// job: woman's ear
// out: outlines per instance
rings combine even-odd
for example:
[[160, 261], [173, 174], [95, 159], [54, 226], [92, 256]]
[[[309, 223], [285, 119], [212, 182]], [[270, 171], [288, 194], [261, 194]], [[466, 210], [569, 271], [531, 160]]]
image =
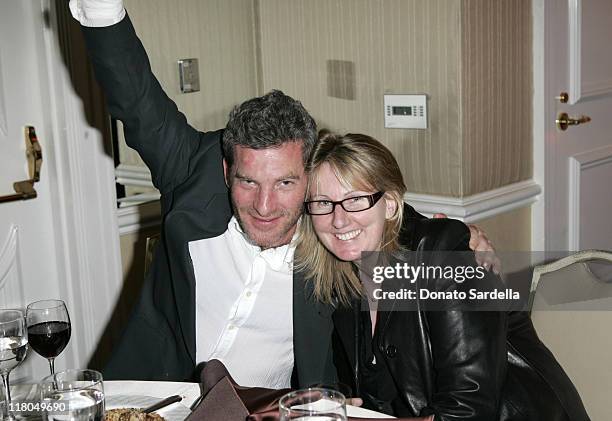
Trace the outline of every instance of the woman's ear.
[[390, 219], [394, 217], [397, 213], [398, 209], [398, 204], [394, 198], [390, 195], [385, 193], [384, 198], [386, 205], [386, 216], [385, 214], [386, 219]]

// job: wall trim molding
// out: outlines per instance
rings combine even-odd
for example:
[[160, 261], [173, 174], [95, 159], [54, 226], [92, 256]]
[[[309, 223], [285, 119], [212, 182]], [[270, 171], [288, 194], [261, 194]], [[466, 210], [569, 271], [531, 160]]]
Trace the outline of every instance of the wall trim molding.
[[612, 146], [607, 146], [597, 149], [580, 153], [569, 158], [569, 215], [568, 238], [568, 250], [576, 251], [580, 250], [580, 205], [581, 183], [581, 177], [582, 171], [591, 168], [612, 163]]
[[474, 222], [499, 215], [516, 209], [528, 206], [535, 202], [542, 190], [539, 184], [532, 180], [526, 180], [484, 192], [462, 198], [424, 194], [406, 193], [403, 199], [419, 212], [427, 216], [431, 216], [435, 213], [445, 213], [450, 218], [455, 218], [467, 223]]
[[[7, 126], [6, 101], [5, 93], [3, 87], [3, 82], [1, 77], [0, 80], [0, 132], [3, 136], [7, 136], [8, 132]], [[2, 74], [2, 61], [0, 61], [0, 74]]]
[[[16, 225], [11, 225], [4, 244], [0, 250], [0, 294], [2, 294], [4, 287], [8, 280], [9, 273], [14, 267], [18, 267], [16, 262], [18, 254], [17, 242], [18, 234], [18, 229]], [[11, 306], [18, 306], [24, 303], [21, 301], [16, 303], [7, 303]]]
[[531, 250], [545, 250], [546, 219], [545, 208], [545, 172], [546, 149], [544, 140], [547, 132], [546, 122], [548, 121], [547, 116], [552, 114], [547, 112], [547, 103], [545, 99], [546, 84], [545, 71], [545, 56], [546, 52], [545, 41], [545, 0], [532, 0], [532, 7], [532, 83], [533, 88], [532, 111], [533, 166], [533, 179], [543, 190], [536, 201], [531, 207]]
[[581, 35], [582, 13], [581, 0], [568, 0], [569, 22], [569, 73], [569, 104], [576, 104], [581, 98], [582, 91], [581, 80]]
[[117, 217], [120, 235], [130, 234], [152, 226], [161, 225], [161, 207], [159, 201], [153, 201], [133, 206], [129, 206], [117, 209]]
[[116, 182], [123, 185], [130, 186], [137, 186], [154, 188], [150, 171], [147, 167], [125, 164], [121, 164], [116, 167], [115, 172]]

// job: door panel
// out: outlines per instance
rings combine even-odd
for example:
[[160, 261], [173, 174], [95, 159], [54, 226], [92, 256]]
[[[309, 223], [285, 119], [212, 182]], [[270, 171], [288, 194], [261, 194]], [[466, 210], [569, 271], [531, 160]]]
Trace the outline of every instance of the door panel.
[[[612, 25], [612, 3], [608, 0], [532, 0], [544, 5], [544, 118], [545, 138], [534, 141], [544, 143], [544, 166], [545, 248], [550, 251], [563, 250], [612, 249], [612, 122]], [[601, 359], [584, 360], [586, 353], [579, 351], [590, 345], [582, 343], [577, 346], [558, 336], [560, 326], [570, 333], [572, 329], [591, 329], [595, 331], [607, 331], [609, 320], [604, 313], [593, 312], [588, 325], [572, 326], [573, 315], [569, 312], [544, 312], [546, 317], [534, 320], [540, 338], [548, 345], [575, 384], [592, 420], [606, 420], [612, 418], [612, 408], [603, 390], [609, 390], [612, 360], [609, 353], [596, 353]], [[570, 126], [564, 131], [556, 127], [555, 120], [562, 111], [572, 117], [588, 116], [592, 120], [585, 124]], [[569, 101], [565, 104], [557, 98], [563, 92], [569, 93]], [[586, 379], [583, 374], [590, 370], [600, 375]]]
[[612, 93], [612, 54], [610, 54], [610, 44], [606, 44], [606, 41], [612, 40], [612, 26], [609, 21], [612, 17], [612, 3], [608, 0], [572, 0], [570, 16], [570, 24], [571, 36], [579, 41], [571, 44], [573, 48], [571, 55], [571, 61], [580, 64], [577, 68], [579, 72], [573, 78], [572, 83], [580, 82], [573, 102], [586, 99], [593, 96]]
[[[49, 96], [45, 70], [46, 66], [42, 28], [44, 24], [41, 3], [36, 1], [3, 1], [0, 16], [0, 127], [0, 195], [14, 194], [13, 182], [28, 179], [29, 174], [26, 155], [25, 126], [31, 125], [35, 127], [42, 150], [43, 160], [41, 180], [34, 185], [38, 193], [38, 198], [0, 204], [0, 307], [5, 308], [25, 308], [29, 301], [49, 297], [58, 297], [58, 283], [54, 225], [51, 218], [52, 210], [49, 191], [50, 162], [44, 154], [48, 149], [49, 123], [45, 101]], [[11, 374], [11, 380], [16, 381], [44, 374], [46, 362], [40, 356], [29, 355], [27, 361]]]
[[[612, 28], [609, 24], [612, 18], [612, 3], [607, 0], [546, 0], [545, 5], [545, 101], [546, 110], [545, 177], [546, 249], [551, 250], [579, 250], [591, 248], [612, 249], [612, 226], [609, 222], [609, 217], [612, 213], [610, 175], [610, 164], [612, 157], [612, 114], [612, 55], [610, 49], [612, 45]], [[587, 115], [592, 120], [585, 124], [570, 126], [564, 132], [556, 127], [555, 120], [562, 111], [574, 118]], [[569, 92], [569, 103], [563, 103], [556, 98], [562, 92]]]

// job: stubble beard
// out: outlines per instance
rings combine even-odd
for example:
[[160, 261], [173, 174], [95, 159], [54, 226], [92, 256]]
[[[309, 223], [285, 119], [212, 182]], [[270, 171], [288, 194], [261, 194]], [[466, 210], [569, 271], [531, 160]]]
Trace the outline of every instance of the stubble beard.
[[266, 232], [251, 228], [242, 218], [240, 214], [249, 214], [254, 211], [250, 208], [239, 208], [232, 202], [234, 214], [241, 228], [245, 234], [249, 242], [264, 249], [279, 247], [289, 243], [294, 232], [297, 226], [297, 223], [302, 213], [300, 209], [293, 212], [284, 209], [279, 216], [282, 220], [280, 225], [275, 228], [272, 232]]

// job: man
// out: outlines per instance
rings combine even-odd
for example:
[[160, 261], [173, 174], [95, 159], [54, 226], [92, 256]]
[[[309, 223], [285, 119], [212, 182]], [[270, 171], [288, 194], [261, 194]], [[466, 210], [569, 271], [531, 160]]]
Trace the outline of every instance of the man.
[[72, 15], [80, 21], [97, 77], [106, 94], [111, 115], [123, 121], [127, 143], [139, 152], [151, 171], [154, 184], [160, 191], [163, 218], [161, 240], [137, 305], [120, 342], [104, 372], [105, 378], [183, 380], [192, 378], [197, 363], [215, 358], [223, 361], [236, 381], [241, 385], [277, 388], [335, 381], [335, 371], [331, 358], [331, 309], [315, 302], [302, 277], [292, 269], [293, 248], [291, 244], [302, 209], [306, 186], [305, 163], [316, 140], [316, 124], [300, 103], [278, 91], [245, 102], [232, 111], [226, 130], [203, 133], [192, 128], [163, 91], [151, 71], [147, 56], [119, 0], [70, 0]]

